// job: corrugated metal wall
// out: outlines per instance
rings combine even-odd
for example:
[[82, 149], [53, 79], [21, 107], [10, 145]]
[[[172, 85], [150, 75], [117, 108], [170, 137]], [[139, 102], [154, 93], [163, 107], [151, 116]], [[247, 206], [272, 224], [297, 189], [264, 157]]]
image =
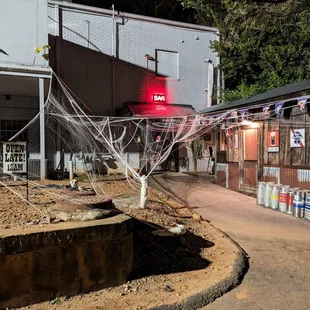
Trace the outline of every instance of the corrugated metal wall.
[[216, 166], [216, 183], [221, 186], [228, 188], [228, 176], [229, 178], [228, 171], [228, 164], [218, 163]]
[[245, 162], [243, 165], [243, 185], [246, 187], [256, 187], [257, 183], [257, 163], [253, 163]]
[[263, 181], [266, 182], [273, 182], [279, 184], [280, 182], [280, 168], [276, 167], [263, 167]]
[[229, 168], [229, 173], [228, 171], [229, 177], [229, 189], [236, 191], [239, 191], [239, 163], [230, 163], [228, 164]]
[[295, 187], [299, 187], [303, 189], [310, 189], [310, 170], [304, 169], [285, 168], [281, 168], [280, 171], [280, 182], [281, 184], [290, 185]]

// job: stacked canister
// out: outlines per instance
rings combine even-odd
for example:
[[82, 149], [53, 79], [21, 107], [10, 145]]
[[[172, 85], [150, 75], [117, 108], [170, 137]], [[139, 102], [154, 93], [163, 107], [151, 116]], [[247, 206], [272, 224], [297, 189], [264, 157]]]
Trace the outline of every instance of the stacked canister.
[[275, 184], [272, 186], [271, 197], [271, 208], [275, 210], [278, 209], [279, 209], [279, 195], [281, 184]]
[[301, 218], [305, 217], [304, 216], [304, 192], [300, 190], [297, 190], [295, 193], [294, 197], [293, 206], [293, 213], [294, 217]]
[[310, 191], [308, 191], [306, 192], [305, 203], [305, 210], [304, 217], [309, 220], [310, 220]]
[[280, 212], [286, 213], [287, 212], [288, 198], [288, 194], [290, 186], [284, 185], [285, 186], [281, 186], [279, 196], [279, 208]]
[[275, 184], [272, 182], [259, 182], [257, 190], [257, 204], [264, 207], [269, 208], [276, 210], [279, 209], [280, 212], [286, 213], [298, 218], [305, 218], [310, 220], [310, 190], [302, 190], [298, 187], [293, 188], [288, 185]]
[[[265, 205], [264, 192], [265, 194], [266, 183], [264, 182], [258, 182], [257, 195], [257, 203], [259, 206], [263, 206]], [[310, 195], [309, 197], [309, 202], [310, 200]]]
[[270, 183], [266, 183], [265, 187], [264, 198], [264, 204], [266, 208], [271, 208], [271, 194], [273, 189], [274, 183], [272, 182], [268, 182]]

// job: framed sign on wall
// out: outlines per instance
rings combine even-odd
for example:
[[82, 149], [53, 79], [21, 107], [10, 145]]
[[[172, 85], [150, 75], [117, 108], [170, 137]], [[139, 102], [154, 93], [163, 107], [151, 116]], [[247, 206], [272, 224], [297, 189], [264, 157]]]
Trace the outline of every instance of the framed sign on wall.
[[292, 148], [301, 147], [305, 147], [305, 130], [304, 128], [302, 129], [291, 129], [290, 132], [290, 145]]
[[279, 152], [279, 132], [278, 130], [274, 130], [272, 131], [268, 131], [267, 138], [267, 148], [268, 152]]

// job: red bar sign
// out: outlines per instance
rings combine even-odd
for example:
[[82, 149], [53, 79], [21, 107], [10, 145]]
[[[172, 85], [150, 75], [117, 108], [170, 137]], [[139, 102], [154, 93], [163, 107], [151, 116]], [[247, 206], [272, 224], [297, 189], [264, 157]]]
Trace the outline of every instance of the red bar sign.
[[166, 102], [166, 96], [162, 94], [153, 94], [153, 101], [156, 102]]

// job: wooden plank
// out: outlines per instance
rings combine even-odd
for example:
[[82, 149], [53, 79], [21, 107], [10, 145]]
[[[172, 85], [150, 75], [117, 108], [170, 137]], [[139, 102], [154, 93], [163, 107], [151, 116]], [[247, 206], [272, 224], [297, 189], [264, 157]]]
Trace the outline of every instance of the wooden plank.
[[[291, 164], [294, 166], [304, 166], [305, 164], [306, 153], [306, 149], [307, 148], [304, 147], [300, 148], [291, 148], [291, 157], [292, 155]], [[305, 114], [300, 111], [299, 107], [296, 107], [292, 109], [291, 120], [293, 129], [300, 129], [305, 128]], [[297, 115], [295, 116], [292, 115]]]
[[262, 143], [263, 161], [264, 164], [268, 164], [268, 159], [267, 142], [267, 138], [269, 127], [269, 123], [267, 122], [263, 122], [263, 127], [262, 131], [263, 131]]
[[[235, 162], [239, 162], [239, 144], [240, 140], [239, 133], [239, 129], [237, 126], [234, 130], [233, 143], [233, 155], [234, 153], [233, 161]], [[237, 139], [237, 145], [236, 145], [235, 145], [236, 141], [236, 137]], [[237, 146], [237, 148], [235, 147], [236, 146]]]
[[264, 155], [266, 147], [264, 147], [264, 134], [266, 125], [265, 127], [262, 121], [261, 126], [258, 130], [258, 152], [257, 171], [257, 179], [258, 181], [262, 181], [263, 179], [263, 173]]
[[[240, 141], [239, 136], [238, 128], [234, 128], [233, 130], [233, 134], [227, 138], [227, 160], [230, 162], [239, 162], [238, 149], [240, 148], [235, 148], [235, 135], [238, 135], [238, 138]], [[239, 145], [239, 140], [238, 143]]]
[[290, 127], [291, 121], [289, 120], [281, 120], [280, 133], [280, 153], [279, 155], [280, 165], [291, 165], [291, 157], [290, 138]]

